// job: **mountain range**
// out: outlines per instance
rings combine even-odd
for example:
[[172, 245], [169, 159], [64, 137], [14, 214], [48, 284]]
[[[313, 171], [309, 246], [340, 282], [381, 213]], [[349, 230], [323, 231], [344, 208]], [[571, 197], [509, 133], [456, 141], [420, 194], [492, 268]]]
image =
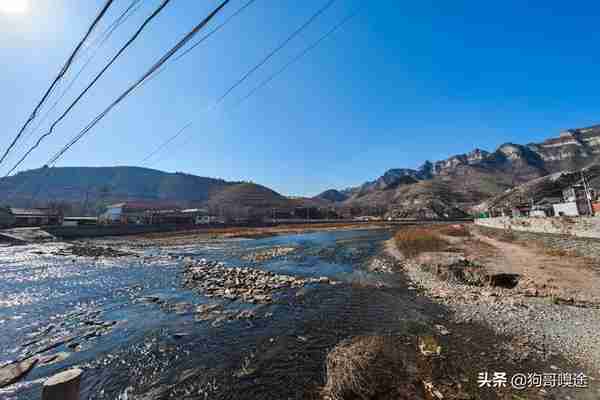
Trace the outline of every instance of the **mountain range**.
[[[443, 160], [433, 162], [427, 161], [418, 169], [400, 168], [390, 169], [378, 178], [356, 187], [337, 191], [337, 195], [344, 196], [342, 204], [350, 206], [384, 206], [390, 215], [400, 217], [444, 217], [457, 216], [485, 200], [500, 194], [511, 188], [521, 184], [556, 172], [578, 170], [600, 162], [600, 124], [586, 128], [570, 129], [560, 132], [558, 137], [548, 139], [540, 143], [519, 144], [513, 143], [502, 144], [495, 151], [490, 152], [476, 148], [469, 153], [456, 155]], [[324, 199], [331, 199], [334, 192], [329, 189], [316, 197]]]
[[296, 207], [336, 207], [353, 209], [358, 213], [384, 212], [391, 216], [436, 218], [462, 216], [474, 206], [520, 184], [561, 171], [577, 170], [600, 162], [600, 124], [591, 127], [565, 130], [556, 137], [537, 143], [522, 144], [505, 143], [492, 152], [478, 149], [434, 162], [426, 161], [418, 169], [398, 168], [390, 169], [376, 179], [348, 189], [330, 189], [312, 198], [287, 197], [268, 188], [251, 182], [233, 182], [178, 172], [170, 173], [146, 168], [125, 166], [109, 167], [60, 167], [29, 170], [0, 180], [0, 203], [23, 207], [40, 206], [52, 201], [79, 205], [77, 212], [92, 214], [102, 205], [128, 200], [157, 200], [175, 202], [185, 207], [206, 206], [235, 208], [268, 212], [274, 209], [292, 209]]

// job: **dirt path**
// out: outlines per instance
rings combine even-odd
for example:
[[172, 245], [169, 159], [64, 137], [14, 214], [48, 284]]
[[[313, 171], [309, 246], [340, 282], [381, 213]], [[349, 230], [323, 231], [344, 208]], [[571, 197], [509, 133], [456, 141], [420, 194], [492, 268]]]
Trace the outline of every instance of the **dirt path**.
[[485, 251], [475, 250], [479, 253], [473, 256], [492, 273], [515, 273], [523, 276], [520, 286], [535, 289], [549, 295], [555, 295], [565, 299], [572, 298], [578, 301], [595, 302], [600, 302], [600, 275], [588, 267], [588, 261], [580, 257], [550, 255], [541, 248], [529, 247], [519, 244], [502, 241], [475, 232], [472, 238], [492, 248]]

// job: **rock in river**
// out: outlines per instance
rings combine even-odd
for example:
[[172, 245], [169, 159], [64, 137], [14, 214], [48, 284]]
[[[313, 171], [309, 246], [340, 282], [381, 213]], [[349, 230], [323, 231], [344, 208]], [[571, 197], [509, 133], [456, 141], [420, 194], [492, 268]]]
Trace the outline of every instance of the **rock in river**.
[[19, 380], [31, 370], [38, 361], [38, 358], [30, 358], [23, 361], [10, 364], [0, 369], [0, 388], [13, 384]]
[[327, 277], [313, 278], [304, 278], [277, 274], [259, 269], [244, 267], [227, 267], [221, 263], [203, 260], [186, 266], [184, 286], [197, 290], [207, 297], [215, 297], [227, 299], [232, 301], [239, 300], [249, 303], [259, 303], [266, 304], [272, 302], [272, 296], [276, 291], [289, 288], [300, 288], [308, 284], [336, 284]]

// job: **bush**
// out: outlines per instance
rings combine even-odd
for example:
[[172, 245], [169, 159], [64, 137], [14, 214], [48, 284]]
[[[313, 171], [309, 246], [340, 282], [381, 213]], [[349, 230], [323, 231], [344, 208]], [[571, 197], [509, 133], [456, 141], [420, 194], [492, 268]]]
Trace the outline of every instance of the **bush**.
[[389, 394], [395, 392], [399, 386], [409, 381], [407, 371], [406, 347], [399, 343], [400, 338], [392, 336], [360, 336], [340, 343], [327, 355], [326, 365], [327, 371], [327, 383], [323, 390], [323, 397], [330, 400], [371, 399], [381, 394]]
[[439, 229], [439, 232], [444, 235], [448, 236], [457, 237], [467, 237], [471, 236], [471, 234], [467, 227], [464, 225], [447, 225], [449, 226], [444, 226]]
[[437, 233], [430, 229], [424, 228], [409, 228], [396, 233], [395, 238], [396, 247], [401, 251], [404, 256], [409, 258], [414, 257], [424, 252], [429, 252], [442, 251], [446, 250], [449, 244], [446, 240], [442, 239]]

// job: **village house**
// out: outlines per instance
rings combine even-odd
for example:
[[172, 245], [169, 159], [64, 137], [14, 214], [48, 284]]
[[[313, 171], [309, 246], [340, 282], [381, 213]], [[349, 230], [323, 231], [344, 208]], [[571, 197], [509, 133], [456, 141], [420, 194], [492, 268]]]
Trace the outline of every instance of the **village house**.
[[99, 222], [105, 224], [147, 224], [164, 223], [171, 216], [180, 212], [180, 208], [173, 204], [160, 202], [138, 201], [128, 201], [107, 206], [107, 210], [99, 216]]
[[30, 208], [32, 209], [22, 208], [5, 207], [0, 209], [0, 227], [4, 228], [13, 227], [32, 227], [54, 225], [58, 225], [62, 224], [63, 216], [60, 211], [48, 208]]
[[544, 197], [536, 201], [530, 213], [530, 216], [535, 217], [550, 217], [555, 215], [554, 204], [562, 203], [562, 199], [559, 197]]

